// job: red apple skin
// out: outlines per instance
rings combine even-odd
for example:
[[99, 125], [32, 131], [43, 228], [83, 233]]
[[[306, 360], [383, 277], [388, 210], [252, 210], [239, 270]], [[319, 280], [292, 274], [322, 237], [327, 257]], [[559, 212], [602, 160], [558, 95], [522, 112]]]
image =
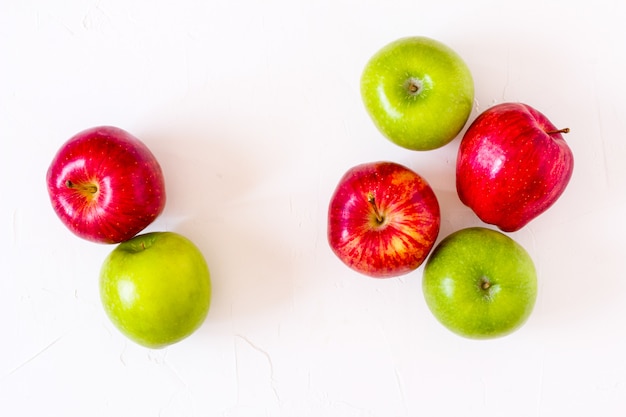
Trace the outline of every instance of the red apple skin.
[[164, 209], [166, 198], [163, 173], [158, 161], [144, 143], [129, 133], [119, 128], [108, 126], [101, 126], [85, 130], [72, 137], [62, 146], [54, 157], [47, 172], [47, 186], [50, 199], [54, 210], [61, 220], [74, 234], [89, 241], [112, 244], [128, 240], [149, 225]]
[[439, 232], [440, 222], [440, 210], [436, 196], [426, 180], [413, 171], [397, 163], [383, 161], [362, 164], [354, 167], [346, 172], [339, 182], [330, 201], [328, 216], [328, 241], [331, 248], [338, 258], [349, 267], [365, 275], [376, 278], [390, 278], [409, 273], [421, 265], [431, 250]]
[[479, 218], [486, 223], [495, 225], [505, 232], [517, 231], [552, 206], [565, 190], [573, 171], [573, 154], [561, 134], [570, 130], [556, 128], [545, 115], [528, 105], [520, 103], [503, 103], [491, 107], [478, 116], [465, 133], [459, 147], [456, 171], [456, 186], [460, 200], [474, 211]]

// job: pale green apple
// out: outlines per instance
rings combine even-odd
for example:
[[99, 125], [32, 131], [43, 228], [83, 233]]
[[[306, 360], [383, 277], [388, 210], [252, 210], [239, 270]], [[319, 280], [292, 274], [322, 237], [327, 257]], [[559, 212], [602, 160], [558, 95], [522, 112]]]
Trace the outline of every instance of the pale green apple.
[[140, 345], [152, 348], [161, 348], [177, 342], [192, 334], [203, 322], [209, 310], [211, 295], [211, 286], [209, 269], [203, 255], [194, 243], [182, 235], [171, 232], [153, 232], [140, 235], [120, 244], [108, 255], [103, 264], [100, 276], [100, 291], [102, 303], [107, 314], [116, 327], [129, 338]]
[[405, 37], [397, 40], [385, 46], [372, 56], [366, 65], [361, 77], [361, 94], [366, 109], [377, 128], [391, 141], [402, 147], [413, 150], [430, 150], [441, 147], [454, 139], [461, 131], [468, 119], [473, 106], [474, 94], [474, 85], [471, 73], [465, 62], [455, 51], [438, 41], [425, 37]]
[[532, 312], [537, 294], [537, 282], [535, 266], [530, 256], [524, 248], [510, 237], [498, 231], [480, 227], [461, 229], [448, 236], [438, 244], [425, 265], [423, 276], [423, 291], [426, 302], [432, 313], [442, 324], [455, 333], [470, 338], [482, 339], [493, 338], [506, 335], [516, 330], [525, 322]]

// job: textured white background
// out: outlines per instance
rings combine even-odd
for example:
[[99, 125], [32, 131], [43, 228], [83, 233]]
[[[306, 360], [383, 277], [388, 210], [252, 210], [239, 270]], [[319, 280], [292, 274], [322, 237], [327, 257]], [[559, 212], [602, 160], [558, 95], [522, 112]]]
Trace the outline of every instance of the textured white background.
[[[298, 417], [511, 416], [626, 416], [626, 279], [623, 266], [625, 256], [626, 162], [626, 7], [623, 1], [551, 1], [285, 0], [253, 1], [3, 0], [0, 6], [0, 261], [0, 414], [4, 416], [288, 416]], [[454, 186], [454, 162], [459, 139], [438, 150], [420, 154], [397, 148], [376, 131], [362, 107], [357, 84], [365, 61], [385, 43], [406, 35], [426, 35], [447, 43], [464, 57], [475, 77], [476, 97], [472, 118], [495, 102], [521, 101], [540, 109], [557, 125], [572, 128], [567, 137], [577, 162], [571, 183], [556, 206], [512, 236], [532, 254], [539, 272], [539, 294], [535, 311], [522, 330], [496, 341], [471, 341], [453, 335], [435, 321], [426, 308], [421, 291], [421, 269], [402, 278], [378, 281], [349, 272], [333, 255], [326, 242], [326, 208], [338, 178], [353, 164], [384, 159], [407, 164], [427, 178], [439, 197], [443, 215], [440, 238], [460, 228], [482, 224], [457, 199]], [[84, 242], [70, 234], [53, 214], [45, 188], [45, 173], [52, 156], [66, 139], [84, 128], [104, 124], [117, 125], [140, 137], [154, 152], [164, 168], [169, 198], [165, 212], [149, 229], [178, 231], [196, 242], [208, 259], [213, 279], [213, 302], [207, 321], [193, 337], [163, 350], [147, 350], [124, 339], [106, 318], [100, 304], [97, 283], [100, 264], [112, 247]]]

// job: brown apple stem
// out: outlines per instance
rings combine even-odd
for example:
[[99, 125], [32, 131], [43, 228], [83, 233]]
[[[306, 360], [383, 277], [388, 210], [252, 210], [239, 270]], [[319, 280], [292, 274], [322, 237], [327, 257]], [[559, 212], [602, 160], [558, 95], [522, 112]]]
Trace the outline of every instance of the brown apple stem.
[[384, 218], [383, 217], [380, 212], [376, 204], [375, 198], [373, 194], [374, 193], [369, 193], [368, 196], [368, 201], [371, 205], [373, 209], [378, 223], [383, 223]]
[[570, 132], [570, 129], [568, 128], [565, 128], [561, 129], [553, 131], [548, 131], [545, 133], [550, 134], [556, 134], [565, 133], [565, 134]]
[[86, 184], [77, 184], [79, 185], [74, 184], [71, 180], [67, 180], [66, 183], [66, 187], [76, 189], [82, 192], [86, 192], [88, 193], [95, 194], [98, 190], [97, 186], [90, 184], [84, 185]]
[[406, 82], [406, 87], [410, 95], [414, 96], [418, 94], [420, 91], [421, 87], [421, 83], [418, 79], [412, 78], [411, 78]]
[[487, 291], [491, 286], [492, 285], [488, 277], [484, 276], [481, 278], [480, 287], [483, 291]]

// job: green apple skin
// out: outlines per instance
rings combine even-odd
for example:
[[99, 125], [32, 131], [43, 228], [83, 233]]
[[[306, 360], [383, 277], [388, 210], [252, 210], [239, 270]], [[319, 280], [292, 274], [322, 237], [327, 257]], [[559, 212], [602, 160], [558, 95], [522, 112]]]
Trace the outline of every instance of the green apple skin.
[[464, 337], [476, 339], [488, 339], [504, 336], [513, 332], [523, 325], [532, 312], [537, 297], [537, 282], [535, 266], [530, 256], [524, 248], [510, 237], [498, 231], [480, 227], [461, 229], [443, 239], [433, 251], [425, 266], [423, 276], [423, 292], [427, 305], [437, 320], [450, 330]]
[[377, 128], [392, 142], [407, 149], [421, 151], [436, 149], [450, 142], [460, 133], [467, 121], [473, 107], [474, 95], [474, 83], [470, 70], [463, 60], [455, 51], [438, 41], [425, 37], [414, 36], [402, 38], [388, 44], [372, 56], [366, 65], [361, 77], [361, 96], [366, 109]]
[[209, 269], [203, 255], [193, 242], [179, 234], [171, 232], [153, 232], [136, 236], [129, 240], [119, 244], [107, 257], [102, 266], [100, 276], [100, 295], [106, 313], [115, 326], [130, 339], [139, 344], [149, 348], [162, 348], [177, 342], [192, 334], [203, 322], [209, 310], [211, 295], [211, 285]]

